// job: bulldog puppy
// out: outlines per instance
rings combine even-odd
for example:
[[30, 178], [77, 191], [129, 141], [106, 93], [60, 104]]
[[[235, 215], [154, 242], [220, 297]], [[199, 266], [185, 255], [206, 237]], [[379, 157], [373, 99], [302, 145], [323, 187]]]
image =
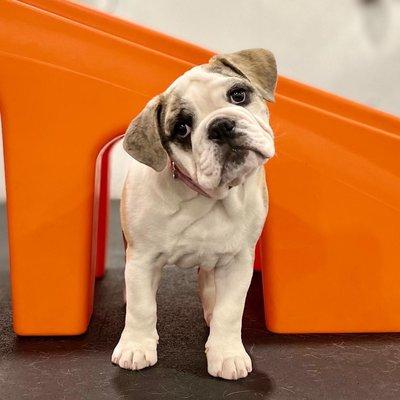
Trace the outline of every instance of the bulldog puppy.
[[156, 294], [163, 266], [176, 265], [183, 268], [198, 267], [199, 288], [206, 322], [211, 330], [205, 346], [209, 375], [228, 379], [245, 378], [252, 369], [252, 362], [242, 343], [241, 334], [242, 317], [246, 296], [253, 272], [254, 250], [267, 214], [268, 203], [263, 164], [274, 155], [274, 140], [265, 100], [273, 101], [277, 77], [276, 62], [271, 52], [263, 49], [251, 49], [229, 54], [213, 56], [207, 64], [194, 67], [180, 77], [163, 93], [152, 99], [143, 110], [131, 123], [124, 137], [123, 148], [135, 159], [128, 173], [121, 202], [121, 221], [127, 244], [125, 274], [127, 307], [125, 327], [112, 356], [112, 362], [126, 369], [138, 370], [154, 365], [157, 359]]

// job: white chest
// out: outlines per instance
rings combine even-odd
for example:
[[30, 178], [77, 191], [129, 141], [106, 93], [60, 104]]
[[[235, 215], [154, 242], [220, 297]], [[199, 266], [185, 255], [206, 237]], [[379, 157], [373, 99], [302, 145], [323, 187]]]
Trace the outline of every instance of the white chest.
[[226, 264], [240, 251], [245, 247], [253, 250], [265, 220], [267, 209], [264, 179], [263, 175], [250, 178], [244, 187], [232, 189], [232, 194], [226, 199], [216, 201], [197, 196], [178, 202], [171, 201], [161, 197], [156, 198], [153, 192], [145, 192], [147, 186], [137, 185], [144, 192], [130, 192], [130, 185], [122, 202], [122, 214], [124, 233], [129, 236], [134, 245], [134, 250], [148, 254], [153, 254], [157, 262], [168, 265], [176, 265], [185, 268], [199, 266], [212, 269], [216, 266]]
[[230, 261], [243, 245], [248, 245], [250, 240], [247, 233], [255, 221], [248, 220], [243, 209], [236, 215], [229, 215], [221, 204], [217, 203], [204, 215], [191, 216], [184, 209], [167, 223], [170, 227], [166, 233], [169, 236], [164, 236], [165, 240], [163, 245], [164, 251], [168, 264], [173, 264], [183, 267], [189, 267], [201, 265], [205, 268], [212, 268], [220, 264], [224, 264]]

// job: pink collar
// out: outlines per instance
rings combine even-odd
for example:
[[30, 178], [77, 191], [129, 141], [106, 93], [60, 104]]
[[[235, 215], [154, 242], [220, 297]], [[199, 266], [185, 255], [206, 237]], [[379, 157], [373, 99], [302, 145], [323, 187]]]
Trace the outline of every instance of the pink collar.
[[196, 184], [190, 177], [185, 174], [179, 169], [174, 161], [170, 160], [170, 166], [172, 173], [172, 177], [175, 179], [179, 179], [191, 189], [204, 196], [210, 199], [210, 195], [204, 191], [201, 187]]

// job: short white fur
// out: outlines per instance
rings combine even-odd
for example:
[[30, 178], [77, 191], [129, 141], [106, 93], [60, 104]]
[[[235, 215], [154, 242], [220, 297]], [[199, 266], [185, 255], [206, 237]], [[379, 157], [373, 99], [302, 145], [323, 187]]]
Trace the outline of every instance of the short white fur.
[[[262, 98], [257, 99], [245, 108], [227, 103], [225, 96], [226, 90], [233, 78], [207, 71], [202, 67], [196, 67], [186, 73], [175, 81], [165, 93], [188, 99], [195, 108], [198, 123], [192, 134], [193, 152], [187, 152], [175, 145], [171, 146], [173, 157], [191, 178], [211, 194], [211, 198], [207, 198], [187, 187], [182, 181], [173, 179], [168, 166], [161, 173], [134, 160], [127, 176], [121, 203], [121, 216], [122, 226], [127, 242], [125, 275], [127, 303], [125, 327], [112, 356], [112, 362], [123, 368], [137, 370], [154, 365], [157, 361], [156, 294], [163, 266], [173, 264], [183, 268], [199, 267], [199, 289], [204, 311], [204, 317], [211, 330], [205, 346], [209, 373], [213, 376], [228, 379], [245, 378], [252, 369], [252, 362], [242, 343], [241, 334], [242, 315], [246, 296], [253, 272], [254, 250], [266, 217], [268, 205], [263, 163], [274, 154], [273, 132], [268, 122], [268, 112]], [[207, 139], [207, 125], [216, 116], [233, 116], [242, 126], [243, 130], [247, 132], [251, 145], [263, 154], [264, 158], [250, 151], [245, 163], [229, 172], [227, 183], [220, 187], [223, 167], [218, 164], [214, 143]]]

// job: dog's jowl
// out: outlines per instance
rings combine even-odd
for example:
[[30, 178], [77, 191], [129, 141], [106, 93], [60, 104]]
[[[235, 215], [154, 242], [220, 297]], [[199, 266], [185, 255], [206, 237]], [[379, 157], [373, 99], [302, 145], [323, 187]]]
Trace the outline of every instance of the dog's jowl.
[[242, 343], [241, 330], [243, 309], [253, 270], [254, 250], [267, 214], [268, 203], [263, 164], [274, 155], [274, 142], [266, 101], [273, 101], [277, 75], [275, 59], [270, 52], [262, 49], [252, 49], [229, 54], [215, 56], [206, 64], [195, 67], [180, 77], [163, 93], [153, 98], [129, 126], [124, 139], [124, 148], [134, 158], [125, 183], [121, 204], [122, 227], [127, 242], [125, 275], [127, 303], [125, 327], [112, 356], [112, 362], [123, 368], [137, 370], [154, 365], [157, 361], [156, 294], [163, 266], [199, 267], [199, 288], [206, 322], [211, 329], [205, 346], [209, 374], [227, 379], [244, 378], [252, 369], [252, 362]]

